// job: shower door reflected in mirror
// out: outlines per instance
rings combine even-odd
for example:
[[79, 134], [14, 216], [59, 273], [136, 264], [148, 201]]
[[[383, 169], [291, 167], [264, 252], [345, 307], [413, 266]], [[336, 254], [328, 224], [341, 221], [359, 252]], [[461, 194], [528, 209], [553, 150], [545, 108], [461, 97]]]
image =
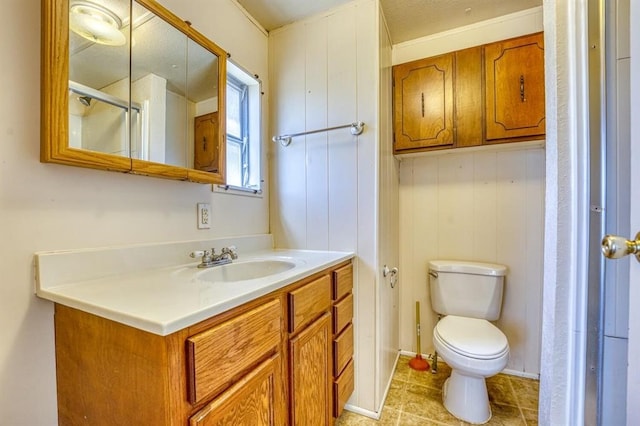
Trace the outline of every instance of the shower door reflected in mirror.
[[108, 0], [108, 8], [94, 3], [79, 1], [71, 2], [69, 8], [69, 132], [69, 147], [76, 148], [126, 157], [130, 156], [130, 142], [128, 121], [139, 112], [139, 106], [132, 106], [137, 110], [131, 117], [129, 113], [129, 26], [130, 4], [128, 0]]

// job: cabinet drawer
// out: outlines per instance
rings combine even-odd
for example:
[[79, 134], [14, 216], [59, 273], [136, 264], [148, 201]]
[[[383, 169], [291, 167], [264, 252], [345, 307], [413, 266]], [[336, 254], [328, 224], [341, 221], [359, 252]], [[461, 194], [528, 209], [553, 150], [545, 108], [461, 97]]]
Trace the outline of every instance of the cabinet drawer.
[[247, 371], [270, 353], [276, 350], [281, 338], [281, 307], [280, 300], [276, 299], [191, 337], [186, 340], [187, 360], [188, 389], [189, 401], [194, 404], [216, 394], [226, 387], [241, 374]]
[[336, 334], [340, 333], [351, 321], [353, 317], [353, 296], [354, 295], [350, 294], [339, 302], [333, 306], [333, 333]]
[[328, 311], [331, 303], [331, 281], [329, 276], [325, 275], [307, 284], [300, 288], [289, 293], [289, 332], [294, 333], [320, 316], [323, 312]]
[[333, 272], [333, 286], [332, 297], [334, 301], [339, 300], [343, 297], [350, 292], [353, 286], [353, 266], [354, 265], [350, 264], [338, 269]]
[[333, 415], [335, 418], [339, 417], [342, 412], [347, 401], [353, 392], [354, 388], [354, 363], [351, 359], [342, 373], [334, 382], [334, 390], [333, 394], [334, 400]]
[[345, 330], [340, 335], [334, 339], [333, 345], [334, 365], [334, 377], [337, 377], [344, 369], [352, 357], [353, 353], [353, 325], [349, 324]]

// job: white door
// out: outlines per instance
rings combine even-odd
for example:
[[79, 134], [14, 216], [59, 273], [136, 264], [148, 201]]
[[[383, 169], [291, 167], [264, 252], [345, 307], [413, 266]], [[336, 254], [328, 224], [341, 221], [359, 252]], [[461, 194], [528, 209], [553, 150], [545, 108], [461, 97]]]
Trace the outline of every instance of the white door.
[[[638, 172], [640, 165], [640, 24], [640, 1], [631, 1], [630, 25], [631, 77], [631, 162], [630, 203], [630, 228], [633, 234], [640, 231], [640, 176]], [[640, 425], [640, 263], [633, 260], [630, 262], [629, 297], [629, 324], [627, 390], [627, 425]], [[625, 236], [632, 239], [635, 235]]]

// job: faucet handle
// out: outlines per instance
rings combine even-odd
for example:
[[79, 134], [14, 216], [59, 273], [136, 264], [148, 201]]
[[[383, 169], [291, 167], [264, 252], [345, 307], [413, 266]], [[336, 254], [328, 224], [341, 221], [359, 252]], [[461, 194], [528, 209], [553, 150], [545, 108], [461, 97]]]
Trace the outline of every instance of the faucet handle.
[[200, 257], [204, 256], [205, 252], [201, 250], [197, 250], [190, 253], [189, 256], [192, 258]]
[[208, 257], [212, 255], [212, 254], [213, 253], [208, 250], [197, 250], [190, 253], [189, 256], [193, 258], [200, 257]]
[[235, 260], [236, 259], [238, 258], [238, 255], [236, 251], [236, 247], [235, 245], [231, 245], [222, 249], [222, 254], [229, 254], [231, 258]]

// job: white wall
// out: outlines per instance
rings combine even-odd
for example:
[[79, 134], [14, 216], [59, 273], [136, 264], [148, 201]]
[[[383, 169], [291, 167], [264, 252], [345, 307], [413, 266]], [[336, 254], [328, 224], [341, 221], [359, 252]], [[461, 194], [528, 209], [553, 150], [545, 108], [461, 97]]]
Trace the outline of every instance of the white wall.
[[433, 56], [474, 46], [493, 42], [541, 31], [543, 26], [543, 20], [542, 7], [538, 7], [476, 23], [471, 25], [397, 44], [393, 46], [393, 65]]
[[428, 287], [427, 261], [438, 259], [468, 260], [503, 264], [508, 266], [501, 319], [496, 324], [507, 336], [510, 346], [510, 358], [507, 369], [532, 375], [539, 374], [542, 272], [542, 258], [544, 199], [544, 150], [540, 148], [504, 151], [488, 150], [468, 152], [459, 149], [454, 153], [402, 159], [400, 179], [400, 250], [402, 275], [400, 321], [400, 343], [402, 349], [415, 351], [415, 302], [420, 300], [422, 308], [421, 331], [425, 329], [422, 350], [433, 353], [431, 333], [438, 319], [431, 309]]
[[271, 131], [274, 135], [312, 130], [359, 121], [366, 122], [364, 133], [356, 138], [346, 129], [294, 138], [289, 148], [273, 144], [271, 224], [277, 246], [310, 249], [346, 250], [356, 252], [354, 290], [355, 364], [356, 374], [355, 391], [349, 404], [374, 413], [380, 401], [376, 324], [377, 271], [378, 141], [379, 46], [378, 5], [377, 0], [357, 0], [344, 6], [307, 20], [294, 23], [270, 34], [270, 78], [272, 82]]
[[[4, 425], [57, 425], [53, 320], [53, 304], [34, 297], [33, 252], [41, 250], [92, 247], [120, 244], [214, 238], [221, 236], [268, 233], [268, 198], [252, 198], [211, 192], [211, 186], [49, 164], [39, 163], [40, 31], [40, 2], [12, 0], [3, 3], [4, 12], [0, 18], [0, 56], [7, 58], [0, 82], [0, 276], [0, 421]], [[264, 33], [254, 26], [231, 0], [199, 1], [162, 0], [163, 4], [231, 52], [241, 65], [267, 79], [267, 39]], [[202, 231], [196, 229], [196, 202], [210, 202], [213, 210], [213, 229]]]
[[[403, 350], [415, 351], [415, 301], [420, 301], [424, 312], [421, 319], [421, 329], [429, 331], [423, 341], [423, 352], [432, 352], [431, 332], [437, 319], [430, 307], [427, 277], [427, 261], [435, 259], [455, 259], [500, 263], [508, 266], [502, 316], [497, 324], [507, 335], [511, 351], [507, 370], [536, 377], [540, 371], [543, 249], [544, 227], [544, 150], [540, 148], [499, 151], [519, 146], [510, 144], [477, 149], [456, 150], [453, 154], [440, 152], [424, 157], [405, 157], [401, 162], [400, 203], [400, 251], [402, 275], [400, 321], [400, 345]], [[542, 30], [542, 8], [536, 8], [394, 46], [394, 63], [400, 63]]]
[[376, 401], [380, 401], [390, 384], [399, 350], [399, 297], [401, 281], [401, 272], [396, 276], [383, 276], [384, 265], [390, 268], [399, 267], [399, 163], [393, 155], [392, 94], [392, 47], [390, 38], [381, 9], [379, 15], [379, 88], [379, 99], [380, 111], [378, 121], [380, 137], [379, 145], [378, 202], [378, 249], [378, 283], [376, 326], [378, 334], [378, 346], [379, 360], [376, 369], [379, 373]]

